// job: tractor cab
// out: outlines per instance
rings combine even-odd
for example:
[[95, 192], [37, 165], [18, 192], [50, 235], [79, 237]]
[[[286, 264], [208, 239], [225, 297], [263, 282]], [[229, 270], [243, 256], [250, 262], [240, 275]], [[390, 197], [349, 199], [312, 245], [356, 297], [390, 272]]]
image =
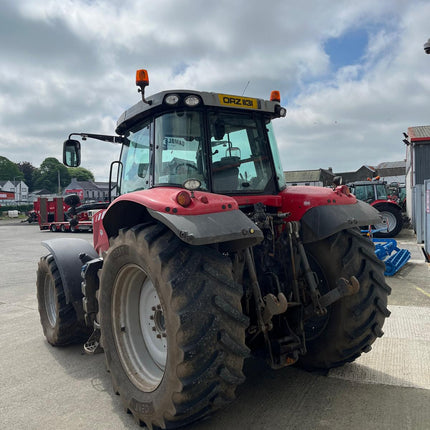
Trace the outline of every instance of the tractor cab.
[[[280, 106], [277, 91], [273, 93], [270, 101], [260, 99], [194, 91], [163, 91], [145, 99], [144, 89], [148, 82], [147, 75], [138, 70], [136, 82], [142, 93], [142, 100], [122, 114], [118, 121], [116, 131], [120, 137], [106, 136], [101, 140], [120, 141], [122, 145], [117, 178], [110, 178], [118, 184], [119, 195], [156, 187], [180, 187], [226, 195], [245, 194], [278, 194], [285, 186], [283, 172], [271, 123], [271, 119], [285, 116], [286, 110]], [[65, 165], [75, 165], [80, 158], [80, 143], [69, 139], [65, 144]], [[88, 134], [84, 137], [100, 137]]]
[[388, 200], [387, 189], [386, 182], [372, 181], [358, 181], [353, 183], [349, 183], [348, 186], [353, 194], [360, 200], [364, 201], [370, 204], [371, 203], [377, 200]]

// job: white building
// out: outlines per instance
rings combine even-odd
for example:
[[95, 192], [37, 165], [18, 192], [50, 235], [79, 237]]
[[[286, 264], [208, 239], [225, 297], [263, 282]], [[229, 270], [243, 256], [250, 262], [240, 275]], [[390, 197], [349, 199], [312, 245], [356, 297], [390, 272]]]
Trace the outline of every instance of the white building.
[[22, 201], [28, 202], [28, 186], [22, 181], [6, 180], [8, 181], [0, 181], [0, 188], [2, 191], [15, 193], [15, 201], [19, 202]]

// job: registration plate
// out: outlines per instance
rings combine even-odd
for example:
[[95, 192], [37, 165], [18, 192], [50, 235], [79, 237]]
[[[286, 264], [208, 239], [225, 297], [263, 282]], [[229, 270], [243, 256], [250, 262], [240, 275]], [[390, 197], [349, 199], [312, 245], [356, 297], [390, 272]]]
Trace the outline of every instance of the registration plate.
[[258, 100], [253, 98], [249, 98], [222, 94], [218, 94], [219, 100], [221, 105], [232, 107], [247, 108], [254, 109], [258, 109]]

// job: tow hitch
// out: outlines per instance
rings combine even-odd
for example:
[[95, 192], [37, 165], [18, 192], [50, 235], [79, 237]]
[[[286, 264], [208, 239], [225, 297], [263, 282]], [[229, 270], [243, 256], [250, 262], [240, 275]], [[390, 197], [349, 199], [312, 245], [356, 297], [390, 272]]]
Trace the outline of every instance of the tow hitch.
[[[356, 294], [360, 290], [360, 286], [359, 282], [355, 276], [352, 276], [349, 281], [344, 278], [339, 278], [336, 283], [337, 287], [319, 298], [319, 304], [322, 308], [326, 309], [330, 305], [343, 297], [352, 295]], [[314, 304], [310, 304], [305, 308], [304, 313], [304, 318], [307, 319], [315, 314]]]

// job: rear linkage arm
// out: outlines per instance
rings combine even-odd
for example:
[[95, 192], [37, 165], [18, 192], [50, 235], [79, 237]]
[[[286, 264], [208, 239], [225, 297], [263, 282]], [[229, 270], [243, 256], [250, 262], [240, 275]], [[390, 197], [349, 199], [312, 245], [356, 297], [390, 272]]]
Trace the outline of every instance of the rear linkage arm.
[[[327, 307], [343, 297], [355, 294], [359, 291], [360, 285], [356, 277], [352, 276], [350, 280], [343, 278], [339, 278], [336, 282], [337, 287], [331, 290], [322, 297], [318, 288], [319, 281], [316, 273], [311, 270], [303, 243], [300, 237], [300, 221], [287, 222], [287, 230], [290, 240], [293, 240], [297, 249], [305, 280], [309, 290], [312, 303], [304, 308], [304, 318], [307, 319], [314, 315], [321, 316], [327, 314]], [[297, 279], [294, 279], [294, 282], [297, 286]]]

